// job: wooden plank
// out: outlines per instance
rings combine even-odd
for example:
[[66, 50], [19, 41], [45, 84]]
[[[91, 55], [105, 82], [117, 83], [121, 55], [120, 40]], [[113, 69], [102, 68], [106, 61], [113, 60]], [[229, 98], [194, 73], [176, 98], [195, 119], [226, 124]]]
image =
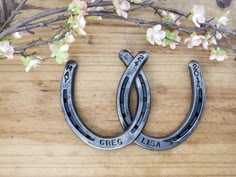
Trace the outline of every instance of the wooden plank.
[[[149, 45], [145, 40], [145, 31], [131, 24], [106, 19], [104, 22], [90, 22], [87, 27], [88, 37], [79, 39], [70, 50], [71, 57], [77, 60], [80, 66], [76, 77], [75, 92], [75, 99], [81, 116], [86, 124], [96, 132], [102, 135], [114, 135], [122, 132], [115, 109], [116, 89], [120, 78], [125, 68], [117, 57], [119, 50], [126, 48], [135, 54], [140, 50], [147, 50], [150, 54], [150, 58], [144, 67], [151, 86], [152, 98], [152, 110], [144, 132], [156, 136], [162, 136], [174, 130], [183, 119], [188, 111], [191, 98], [190, 81], [186, 65], [193, 58], [198, 59], [202, 65], [207, 89], [207, 101], [205, 113], [196, 131], [181, 145], [171, 150], [159, 152], [147, 151], [133, 144], [124, 149], [108, 152], [96, 150], [88, 146], [75, 136], [66, 123], [60, 108], [59, 95], [61, 77], [64, 66], [58, 65], [53, 61], [47, 61], [38, 69], [30, 73], [26, 73], [18, 58], [8, 61], [0, 61], [0, 116], [1, 120], [0, 127], [0, 176], [8, 177], [12, 176], [19, 177], [42, 176], [46, 177], [57, 176], [64, 177], [83, 176], [94, 177], [133, 176], [142, 177], [173, 176], [177, 177], [190, 176], [236, 176], [236, 64], [233, 60], [234, 54], [229, 51], [230, 59], [221, 63], [208, 61], [208, 53], [199, 48], [192, 50], [187, 50], [185, 46], [181, 45], [174, 51], [156, 46]], [[196, 1], [186, 1], [170, 0], [168, 1], [158, 1], [161, 5], [183, 9], [189, 9]], [[64, 6], [70, 2], [57, 0], [47, 1], [29, 0], [30, 4], [46, 7]], [[221, 13], [217, 9], [214, 1], [207, 1], [199, 0], [198, 4], [205, 4], [209, 17]], [[232, 11], [236, 6], [236, 2], [233, 1], [230, 26], [235, 28], [236, 11]], [[41, 47], [37, 49], [45, 56], [49, 55], [48, 47]], [[49, 30], [39, 30], [40, 35], [45, 36], [51, 35]], [[38, 10], [32, 10], [22, 13], [22, 17], [38, 12]], [[131, 102], [135, 102], [135, 93], [133, 93]], [[31, 40], [33, 36], [28, 36], [26, 40]], [[131, 107], [134, 111], [135, 104]]]

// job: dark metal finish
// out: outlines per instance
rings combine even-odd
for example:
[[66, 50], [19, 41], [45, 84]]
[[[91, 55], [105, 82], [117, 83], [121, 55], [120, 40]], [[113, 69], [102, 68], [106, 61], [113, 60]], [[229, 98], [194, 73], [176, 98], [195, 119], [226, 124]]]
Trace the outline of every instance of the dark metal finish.
[[[143, 116], [148, 114], [147, 112], [149, 109], [146, 103], [146, 98], [141, 88], [139, 94], [139, 100], [140, 104], [138, 106], [136, 116], [128, 128], [127, 126], [124, 133], [118, 136], [114, 137], [102, 137], [98, 135], [93, 132], [83, 123], [76, 110], [73, 97], [73, 88], [77, 64], [75, 61], [69, 61], [66, 65], [63, 75], [61, 85], [61, 101], [62, 109], [64, 113], [66, 121], [75, 134], [81, 138], [84, 142], [93, 147], [104, 150], [109, 150], [118, 149], [126, 146], [133, 142], [144, 128], [148, 116]], [[122, 77], [119, 84], [118, 93], [123, 96], [123, 102], [128, 101], [132, 84], [137, 74], [141, 68], [148, 59], [148, 54], [145, 52], [140, 52], [129, 65]], [[121, 105], [121, 109], [125, 109], [125, 112], [129, 111], [129, 107], [122, 107]], [[142, 87], [141, 84], [136, 87]]]
[[230, 6], [232, 2], [232, 0], [216, 0], [218, 7], [222, 8], [222, 9], [230, 7]]
[[[191, 105], [190, 110], [187, 116], [180, 126], [173, 132], [167, 136], [158, 138], [159, 137], [152, 137], [141, 133], [135, 141], [135, 143], [144, 148], [151, 150], [155, 150], [157, 151], [162, 150], [166, 150], [174, 147], [178, 145], [188, 138], [197, 126], [202, 115], [205, 103], [205, 86], [204, 81], [200, 67], [199, 63], [193, 60], [189, 62], [188, 67], [191, 79], [192, 87], [192, 101]], [[126, 110], [125, 115], [122, 107], [120, 106], [119, 102], [120, 98], [118, 93], [117, 98], [117, 111], [122, 125], [125, 130], [128, 127], [132, 121], [131, 115], [129, 110]], [[133, 57], [129, 52], [124, 50], [120, 54], [120, 58], [126, 66], [132, 61]], [[146, 91], [144, 90], [149, 90], [148, 84], [144, 85], [142, 83], [143, 87], [136, 86], [138, 93]], [[143, 72], [141, 70], [138, 78], [142, 78], [140, 80], [148, 82]], [[129, 108], [129, 99], [125, 99], [123, 103], [123, 107]], [[139, 82], [137, 77], [135, 85]]]

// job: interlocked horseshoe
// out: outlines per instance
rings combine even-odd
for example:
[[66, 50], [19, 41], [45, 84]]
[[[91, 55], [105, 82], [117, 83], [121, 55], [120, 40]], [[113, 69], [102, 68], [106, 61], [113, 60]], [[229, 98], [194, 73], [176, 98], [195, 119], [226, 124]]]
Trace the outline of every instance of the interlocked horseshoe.
[[[173, 132], [167, 136], [158, 138], [149, 136], [141, 133], [135, 141], [135, 143], [144, 148], [151, 150], [155, 150], [157, 151], [162, 150], [166, 150], [174, 147], [178, 145], [188, 138], [192, 133], [197, 126], [202, 115], [205, 103], [205, 85], [199, 63], [193, 60], [188, 63], [188, 67], [191, 79], [192, 91], [192, 101], [191, 105], [190, 110], [187, 116], [180, 126]], [[119, 94], [117, 94], [117, 110], [120, 121], [124, 129], [128, 128], [132, 121], [131, 117], [130, 110], [124, 111], [122, 107], [129, 108], [129, 99], [125, 99], [121, 106]], [[125, 50], [120, 52], [120, 58], [127, 67], [131, 61], [132, 63], [133, 57], [128, 51]], [[138, 93], [143, 92], [147, 92], [144, 90], [149, 90], [148, 83], [142, 87], [137, 87], [137, 78], [136, 80], [136, 88]], [[142, 76], [140, 80], [146, 81], [147, 80], [144, 73], [138, 75]]]
[[[84, 142], [93, 147], [104, 150], [109, 150], [118, 149], [126, 146], [133, 142], [136, 139], [143, 129], [146, 123], [148, 115], [149, 105], [151, 105], [147, 103], [147, 98], [141, 89], [142, 85], [136, 85], [138, 88], [139, 99], [139, 103], [135, 117], [128, 128], [126, 127], [125, 132], [118, 136], [114, 137], [102, 137], [98, 135], [93, 132], [83, 123], [76, 110], [74, 101], [73, 96], [73, 88], [76, 71], [77, 65], [76, 61], [69, 61], [66, 65], [63, 75], [61, 85], [61, 99], [62, 111], [64, 112], [65, 118], [68, 124], [75, 134], [81, 138]], [[119, 83], [120, 87], [119, 87], [117, 92], [124, 96], [123, 102], [128, 101], [132, 84], [137, 74], [141, 68], [148, 59], [148, 54], [145, 52], [140, 52], [132, 61], [124, 73]], [[130, 110], [127, 106], [124, 111], [126, 112]]]

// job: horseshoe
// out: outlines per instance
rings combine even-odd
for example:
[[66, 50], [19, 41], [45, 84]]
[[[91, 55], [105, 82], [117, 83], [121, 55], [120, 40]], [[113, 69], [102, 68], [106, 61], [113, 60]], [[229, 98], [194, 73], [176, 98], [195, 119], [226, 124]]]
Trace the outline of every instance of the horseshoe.
[[[105, 150], [109, 150], [118, 149], [126, 146], [133, 142], [141, 132], [143, 129], [147, 120], [147, 116], [143, 116], [147, 114], [147, 108], [148, 104], [143, 104], [145, 101], [145, 97], [142, 92], [139, 93], [140, 97], [140, 103], [138, 106], [136, 115], [134, 119], [130, 125], [122, 134], [114, 137], [103, 137], [96, 134], [85, 125], [76, 111], [73, 94], [73, 88], [76, 71], [77, 66], [76, 62], [71, 60], [66, 64], [64, 72], [62, 77], [61, 88], [61, 102], [62, 110], [64, 113], [65, 118], [68, 124], [75, 134], [79, 137], [86, 143], [91, 146], [98, 149]], [[145, 52], [140, 52], [133, 60], [129, 65], [122, 77], [119, 84], [118, 92], [125, 96], [127, 98], [129, 97], [132, 84], [137, 74], [141, 68], [149, 58], [148, 54]], [[141, 87], [141, 85], [137, 85], [137, 87]], [[124, 110], [126, 111], [129, 109], [127, 108]]]
[[[203, 77], [200, 66], [200, 64], [196, 61], [193, 60], [188, 63], [188, 68], [190, 75], [192, 87], [192, 101], [191, 106], [189, 112], [184, 120], [180, 126], [173, 132], [166, 136], [158, 138], [159, 137], [152, 137], [141, 133], [135, 141], [135, 143], [142, 147], [146, 149], [159, 151], [164, 150], [170, 149], [180, 144], [189, 137], [197, 126], [202, 116], [204, 108], [206, 98], [205, 93], [205, 85]], [[124, 112], [119, 102], [120, 98], [118, 93], [117, 100], [117, 110], [119, 118], [123, 128], [125, 129], [129, 126], [132, 121], [131, 115], [129, 109], [124, 116]], [[123, 63], [127, 66], [133, 59], [133, 57], [127, 50], [122, 50], [119, 56]], [[144, 87], [136, 87], [138, 93], [142, 91], [149, 90], [149, 85], [144, 85]], [[123, 106], [129, 108], [129, 100], [125, 98]], [[143, 81], [147, 80], [143, 72], [142, 77]], [[137, 85], [137, 79], [136, 82]]]

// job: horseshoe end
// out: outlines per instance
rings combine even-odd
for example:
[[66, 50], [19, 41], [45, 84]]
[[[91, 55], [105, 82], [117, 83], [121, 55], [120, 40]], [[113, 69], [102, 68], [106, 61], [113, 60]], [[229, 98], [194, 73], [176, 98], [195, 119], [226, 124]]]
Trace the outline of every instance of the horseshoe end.
[[145, 51], [140, 51], [136, 57], [140, 55], [141, 56], [143, 56], [143, 59], [147, 61], [149, 58], [149, 54]]
[[73, 60], [69, 60], [66, 64], [66, 66], [71, 65], [75, 67], [79, 66], [78, 65], [77, 61]]
[[192, 60], [188, 63], [188, 67], [191, 68], [195, 65], [199, 65], [198, 66], [200, 65], [198, 61], [194, 60]]
[[132, 55], [129, 51], [124, 49], [125, 50], [121, 50], [119, 53], [119, 57], [122, 62], [126, 65], [127, 65], [133, 60], [133, 56]]

